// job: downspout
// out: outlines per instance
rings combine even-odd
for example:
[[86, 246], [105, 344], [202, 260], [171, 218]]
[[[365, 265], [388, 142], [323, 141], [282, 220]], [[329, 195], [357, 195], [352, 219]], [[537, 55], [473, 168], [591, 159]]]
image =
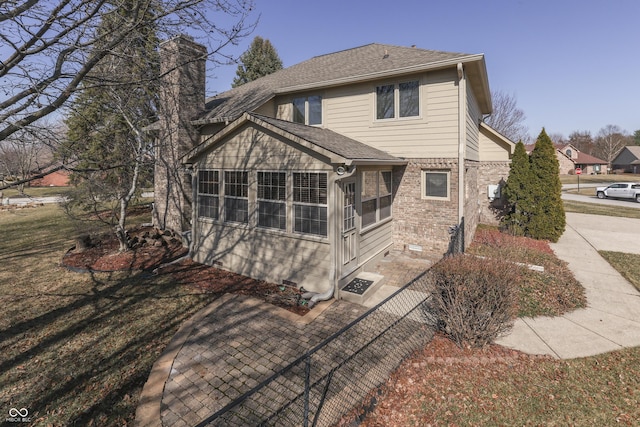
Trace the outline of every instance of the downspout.
[[458, 115], [459, 119], [458, 142], [458, 224], [462, 223], [464, 216], [464, 199], [465, 177], [465, 166], [464, 162], [465, 158], [466, 140], [466, 80], [463, 65], [462, 63], [457, 63], [457, 69], [459, 82], [458, 87], [458, 101], [459, 111]]
[[[333, 241], [330, 246], [332, 263], [330, 273], [330, 285], [328, 290], [322, 293], [310, 292], [303, 293], [301, 297], [304, 299], [309, 299], [308, 307], [311, 308], [319, 301], [326, 301], [333, 297], [338, 282], [337, 275], [338, 275], [337, 266], [339, 261], [338, 256], [339, 252], [337, 249], [340, 243], [339, 234], [336, 230], [338, 228], [334, 226], [333, 229]], [[356, 167], [352, 165], [349, 171], [344, 173], [337, 178], [333, 180], [332, 188], [334, 188], [334, 201], [332, 208], [333, 212], [334, 224], [340, 217], [338, 209], [339, 204], [337, 198], [342, 194], [335, 190], [337, 183], [344, 179], [354, 176], [356, 172]]]

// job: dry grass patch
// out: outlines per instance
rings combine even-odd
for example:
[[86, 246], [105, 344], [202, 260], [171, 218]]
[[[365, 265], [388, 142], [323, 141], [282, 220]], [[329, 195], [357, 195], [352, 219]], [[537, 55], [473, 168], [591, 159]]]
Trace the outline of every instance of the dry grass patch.
[[586, 298], [583, 287], [576, 280], [564, 261], [558, 259], [549, 246], [548, 242], [522, 237], [513, 236], [500, 232], [494, 227], [481, 226], [477, 230], [474, 240], [468, 251], [472, 254], [508, 261], [514, 263], [520, 263], [544, 267], [544, 272], [535, 271], [513, 263], [513, 268], [520, 271], [519, 283], [518, 313], [519, 317], [550, 316], [556, 316], [586, 306]]
[[634, 254], [606, 251], [599, 251], [600, 255], [606, 260], [626, 279], [640, 291], [640, 254]]
[[76, 232], [73, 225], [57, 206], [47, 206], [31, 210], [0, 213], [0, 227], [3, 231], [0, 241], [0, 302], [4, 310], [0, 320], [0, 409], [6, 414], [9, 408], [27, 408], [35, 425], [124, 425], [132, 423], [139, 394], [153, 364], [181, 323], [217, 297], [186, 285], [177, 284], [167, 275], [157, 276], [136, 272], [89, 274], [72, 273], [59, 266], [62, 256], [72, 244]]

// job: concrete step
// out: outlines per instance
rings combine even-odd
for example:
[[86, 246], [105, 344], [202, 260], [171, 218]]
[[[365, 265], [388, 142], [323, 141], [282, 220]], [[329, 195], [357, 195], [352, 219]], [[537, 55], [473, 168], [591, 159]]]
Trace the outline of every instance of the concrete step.
[[[340, 289], [339, 298], [351, 302], [365, 306], [365, 302], [384, 284], [384, 276], [370, 272], [360, 272], [355, 278]], [[365, 281], [372, 282], [371, 284], [365, 285], [361, 282]], [[367, 288], [362, 291], [363, 286]]]

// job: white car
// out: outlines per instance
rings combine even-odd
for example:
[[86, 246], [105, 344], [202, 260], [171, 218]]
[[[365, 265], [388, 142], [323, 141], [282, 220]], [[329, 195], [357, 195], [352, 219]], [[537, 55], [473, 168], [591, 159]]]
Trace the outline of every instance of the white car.
[[615, 183], [605, 187], [596, 187], [596, 194], [599, 199], [603, 199], [608, 197], [615, 198], [634, 199], [640, 203], [640, 184], [631, 182], [623, 182], [619, 183]]

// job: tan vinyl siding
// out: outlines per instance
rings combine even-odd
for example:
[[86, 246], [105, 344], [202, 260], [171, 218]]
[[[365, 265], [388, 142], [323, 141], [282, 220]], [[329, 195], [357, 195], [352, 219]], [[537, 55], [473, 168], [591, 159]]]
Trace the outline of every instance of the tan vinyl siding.
[[479, 160], [484, 162], [489, 161], [509, 161], [509, 147], [503, 142], [498, 140], [488, 132], [485, 130], [480, 130], [479, 135], [479, 145], [480, 149], [479, 154]]
[[[288, 280], [303, 286], [310, 291], [325, 292], [330, 281], [329, 273], [331, 269], [330, 242], [331, 234], [326, 238], [292, 233], [292, 210], [287, 210], [287, 232], [276, 230], [267, 230], [256, 227], [257, 219], [256, 193], [257, 189], [256, 171], [283, 171], [288, 173], [288, 206], [291, 206], [291, 171], [331, 171], [331, 167], [322, 160], [303, 149], [293, 146], [281, 137], [255, 129], [252, 125], [245, 125], [223, 139], [200, 158], [196, 165], [196, 171], [203, 169], [249, 171], [248, 203], [249, 213], [249, 224], [231, 224], [208, 219], [196, 218], [193, 229], [194, 243], [194, 257], [196, 261], [212, 265], [222, 261], [222, 268], [255, 278], [277, 283]], [[334, 195], [329, 187], [329, 201]]]
[[[458, 113], [457, 87], [455, 70], [444, 70], [425, 74], [402, 77], [394, 79], [363, 83], [356, 85], [327, 89], [323, 91], [323, 126], [399, 157], [457, 157]], [[420, 117], [399, 119], [381, 120], [374, 120], [375, 96], [376, 85], [410, 81], [417, 79], [421, 81], [420, 94]], [[292, 100], [289, 96], [283, 96], [277, 99], [279, 117], [287, 118], [288, 103]]]
[[217, 261], [222, 263], [222, 268], [261, 280], [277, 283], [287, 280], [294, 282], [310, 291], [325, 291], [329, 282], [330, 258], [330, 247], [328, 242], [319, 242], [290, 236], [280, 235], [257, 229], [250, 230], [244, 227], [226, 226], [198, 220], [197, 228], [199, 232], [194, 243], [196, 248], [194, 258], [197, 262], [215, 265]]
[[393, 243], [392, 239], [393, 229], [393, 225], [392, 221], [387, 221], [387, 222], [372, 229], [367, 230], [360, 235], [360, 263], [365, 263], [370, 259], [378, 254]]
[[482, 115], [475, 97], [470, 85], [469, 83], [467, 86], [467, 104], [466, 127], [466, 146], [465, 155], [466, 159], [477, 161], [480, 159], [479, 136], [479, 125]]

